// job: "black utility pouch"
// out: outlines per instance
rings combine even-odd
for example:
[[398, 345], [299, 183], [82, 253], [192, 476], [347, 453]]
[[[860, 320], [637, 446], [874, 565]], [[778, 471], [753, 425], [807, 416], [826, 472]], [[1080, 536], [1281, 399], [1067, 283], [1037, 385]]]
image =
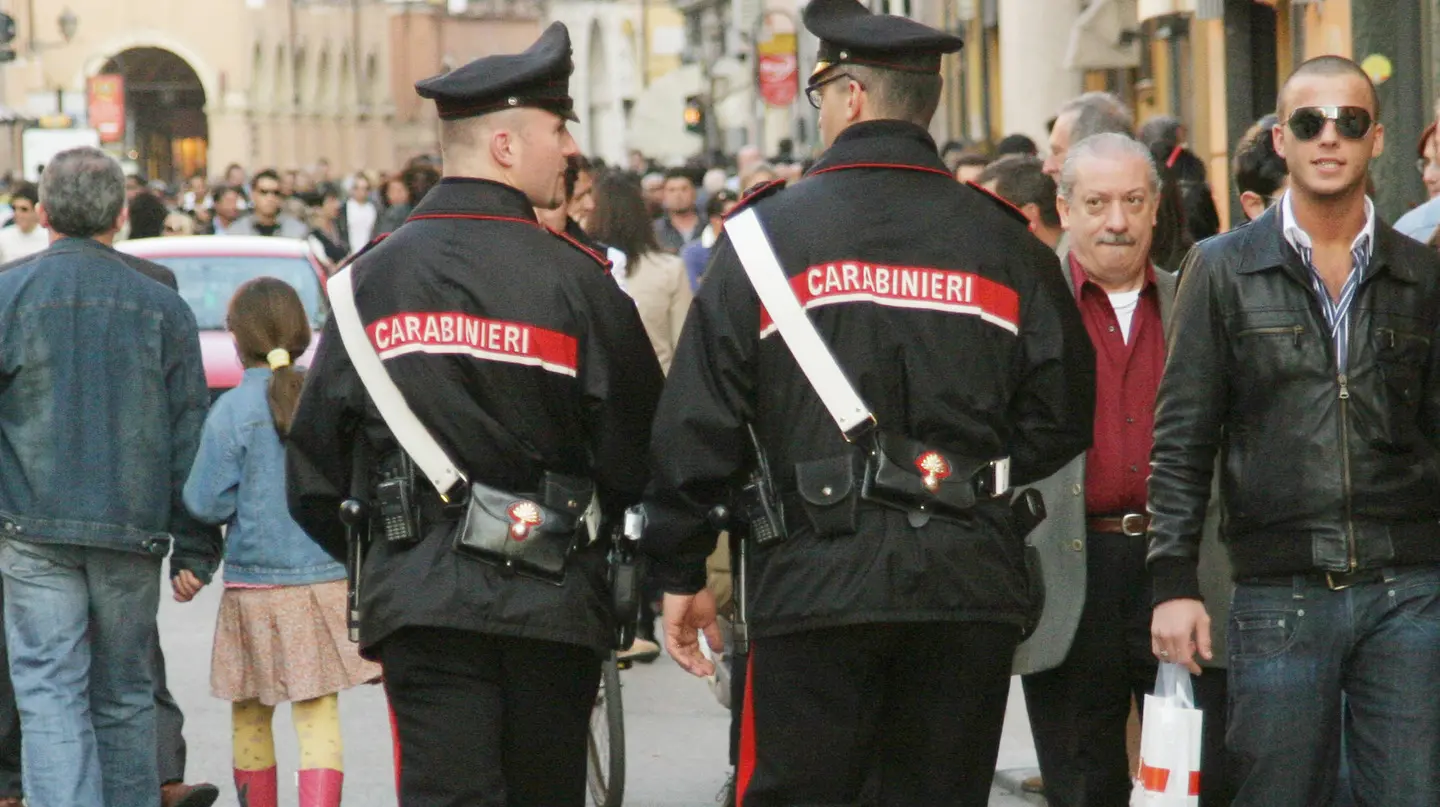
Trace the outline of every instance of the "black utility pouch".
[[854, 534], [857, 529], [857, 498], [855, 487], [855, 460], [852, 453], [840, 456], [802, 462], [795, 465], [796, 483], [804, 511], [818, 539]]
[[[580, 543], [585, 527], [581, 518], [593, 495], [593, 487], [586, 491], [587, 481], [577, 487], [564, 487], [559, 498], [552, 498], [557, 490], [551, 487], [551, 477], [564, 478], [548, 474], [542, 488], [547, 494], [531, 498], [514, 494], [478, 483], [472, 483], [464, 518], [457, 529], [454, 545], [456, 551], [497, 566], [506, 571], [558, 585], [563, 584], [567, 560]], [[537, 499], [561, 502], [563, 506], [574, 500], [576, 506], [559, 509]]]
[[864, 499], [907, 511], [926, 510], [942, 514], [958, 514], [975, 506], [977, 499], [975, 475], [989, 465], [988, 461], [963, 457], [935, 449], [895, 433], [878, 430], [873, 435], [870, 454], [866, 462], [862, 493]]

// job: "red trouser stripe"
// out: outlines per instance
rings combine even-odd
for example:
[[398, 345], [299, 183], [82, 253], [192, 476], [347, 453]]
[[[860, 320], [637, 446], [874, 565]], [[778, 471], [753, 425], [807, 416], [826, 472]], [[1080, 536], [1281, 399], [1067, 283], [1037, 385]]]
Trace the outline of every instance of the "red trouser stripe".
[[395, 785], [398, 801], [400, 797], [401, 773], [401, 749], [398, 725], [394, 711], [387, 698], [387, 712], [389, 717], [392, 739], [394, 762]]
[[755, 768], [755, 736], [753, 691], [754, 687], [754, 667], [755, 647], [752, 643], [747, 659], [747, 674], [742, 709], [742, 720], [736, 788], [736, 807], [743, 807], [744, 798]]

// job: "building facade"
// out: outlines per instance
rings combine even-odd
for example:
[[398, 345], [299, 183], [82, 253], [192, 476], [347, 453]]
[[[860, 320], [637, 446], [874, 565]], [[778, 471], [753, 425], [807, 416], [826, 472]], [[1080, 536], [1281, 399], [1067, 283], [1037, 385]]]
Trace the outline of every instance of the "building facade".
[[[438, 153], [435, 108], [414, 95], [414, 82], [480, 56], [523, 49], [538, 36], [542, 20], [538, 2], [527, 0], [475, 0], [443, 3], [421, 0], [205, 0], [69, 0], [62, 11], [57, 3], [18, 3], [12, 13], [17, 22], [16, 60], [0, 67], [0, 102], [24, 117], [52, 126], [89, 127], [92, 78], [119, 75], [123, 88], [123, 119], [104, 146], [149, 177], [175, 181], [200, 172], [216, 177], [228, 166], [302, 168], [325, 157], [336, 174], [360, 169], [393, 170], [415, 155]], [[20, 168], [19, 137], [11, 137], [5, 165]], [[69, 35], [59, 29], [64, 15], [70, 16]]]

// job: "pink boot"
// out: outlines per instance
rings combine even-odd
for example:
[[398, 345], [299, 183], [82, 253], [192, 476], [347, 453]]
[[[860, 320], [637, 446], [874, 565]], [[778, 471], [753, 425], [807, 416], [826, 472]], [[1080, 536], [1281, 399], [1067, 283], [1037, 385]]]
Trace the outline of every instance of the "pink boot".
[[240, 807], [277, 807], [278, 799], [277, 776], [276, 768], [272, 766], [268, 769], [253, 771], [234, 769], [234, 779]]
[[342, 771], [331, 769], [303, 769], [298, 772], [299, 790], [299, 807], [339, 807], [340, 803], [344, 775]]

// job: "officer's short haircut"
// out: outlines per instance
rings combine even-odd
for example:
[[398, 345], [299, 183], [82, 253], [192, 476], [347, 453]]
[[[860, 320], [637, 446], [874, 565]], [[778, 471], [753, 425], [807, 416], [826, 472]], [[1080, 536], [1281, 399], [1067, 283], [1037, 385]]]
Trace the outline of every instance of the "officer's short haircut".
[[21, 182], [15, 186], [11, 194], [12, 202], [16, 200], [27, 200], [31, 203], [32, 207], [37, 204], [39, 199], [38, 188], [35, 184], [28, 182]]
[[1381, 111], [1378, 93], [1372, 80], [1366, 72], [1354, 61], [1341, 56], [1327, 55], [1309, 59], [1296, 68], [1286, 80], [1277, 97], [1277, 115], [1281, 121], [1287, 120], [1290, 111], [1287, 107], [1288, 88], [1294, 79], [1306, 76], [1354, 76], [1363, 80], [1368, 88], [1373, 106], [1373, 117], [1378, 120]]
[[1059, 110], [1057, 117], [1076, 112], [1076, 118], [1071, 128], [1070, 139], [1071, 148], [1088, 137], [1098, 134], [1111, 133], [1133, 136], [1133, 116], [1130, 109], [1116, 96], [1110, 93], [1097, 91], [1086, 93], [1065, 103]]
[[1037, 205], [1042, 223], [1047, 227], [1056, 228], [1062, 226], [1056, 203], [1056, 185], [1053, 179], [1043, 172], [1044, 161], [1036, 157], [1016, 154], [1004, 157], [990, 164], [977, 180], [979, 185], [995, 182], [995, 193], [1017, 207], [1033, 204]]
[[941, 75], [869, 67], [847, 63], [844, 68], [865, 88], [873, 114], [877, 117], [908, 121], [928, 127], [939, 105], [942, 83]]
[[1097, 156], [1112, 157], [1131, 156], [1143, 160], [1147, 166], [1152, 194], [1158, 198], [1162, 187], [1158, 168], [1149, 149], [1129, 135], [1118, 133], [1103, 133], [1086, 138], [1071, 148], [1061, 169], [1057, 195], [1071, 202], [1077, 181], [1078, 164], [1084, 159]]
[[1237, 194], [1250, 191], [1267, 200], [1280, 189], [1288, 175], [1288, 167], [1284, 159], [1275, 151], [1272, 131], [1279, 121], [1275, 115], [1267, 115], [1252, 125], [1237, 143], [1232, 168]]

